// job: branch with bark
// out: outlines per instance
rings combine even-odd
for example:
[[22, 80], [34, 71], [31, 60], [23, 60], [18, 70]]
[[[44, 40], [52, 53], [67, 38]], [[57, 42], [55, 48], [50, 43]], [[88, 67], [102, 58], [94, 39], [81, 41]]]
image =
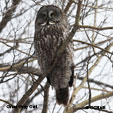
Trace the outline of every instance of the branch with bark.
[[3, 17], [1, 22], [0, 23], [0, 32], [4, 29], [7, 24], [11, 19], [11, 18], [17, 7], [21, 0], [13, 0], [12, 3], [11, 7], [7, 10]]

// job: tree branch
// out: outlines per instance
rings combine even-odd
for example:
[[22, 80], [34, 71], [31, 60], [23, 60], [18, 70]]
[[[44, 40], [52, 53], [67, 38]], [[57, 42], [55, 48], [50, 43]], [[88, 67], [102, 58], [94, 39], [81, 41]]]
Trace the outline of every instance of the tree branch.
[[93, 47], [100, 49], [105, 52], [110, 54], [113, 55], [113, 53], [109, 51], [108, 51], [105, 49], [98, 46], [94, 44], [89, 43], [82, 41], [78, 40], [74, 40], [75, 42], [79, 42], [83, 44], [86, 44]]
[[5, 100], [1, 99], [0, 100], [0, 101], [12, 106], [14, 105], [9, 102]]
[[49, 86], [50, 86], [47, 81], [44, 89], [44, 95], [43, 106], [42, 113], [47, 113], [48, 107], [48, 102], [49, 90]]
[[113, 29], [113, 27], [98, 27], [85, 25], [79, 25], [80, 28], [86, 28], [91, 29], [98, 30], [102, 31], [100, 30], [108, 30]]
[[65, 10], [64, 8], [64, 12], [66, 15], [73, 2], [73, 0], [69, 0], [68, 5], [67, 3]]
[[2, 21], [0, 23], [0, 32], [4, 29], [7, 24], [11, 19], [12, 15], [15, 11], [17, 7], [17, 6], [20, 2], [22, 0], [13, 0], [12, 3], [12, 5], [10, 9], [6, 11], [6, 12], [3, 18], [2, 17]]
[[[108, 84], [102, 83], [104, 82], [97, 81], [93, 79], [89, 79], [89, 82], [95, 83], [96, 84], [100, 86], [100, 85], [106, 87], [113, 89], [113, 86]], [[77, 79], [82, 80], [85, 78], [83, 77], [77, 77]]]

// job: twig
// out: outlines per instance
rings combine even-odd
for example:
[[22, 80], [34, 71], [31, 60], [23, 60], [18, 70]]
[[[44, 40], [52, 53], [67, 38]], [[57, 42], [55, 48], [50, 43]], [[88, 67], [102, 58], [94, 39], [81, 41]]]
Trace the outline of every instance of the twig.
[[0, 100], [0, 101], [12, 106], [14, 105], [9, 102], [5, 100], [1, 99]]
[[[97, 81], [93, 79], [90, 78], [89, 81], [90, 82], [97, 84], [97, 85], [107, 87], [113, 89], [113, 86], [112, 86], [108, 84], [102, 83], [104, 82]], [[76, 77], [80, 80], [83, 80], [85, 78], [83, 77]]]
[[1, 22], [0, 23], [0, 33], [2, 31], [7, 24], [11, 19], [12, 15], [15, 11], [17, 7], [21, 0], [13, 0], [12, 3], [12, 5], [10, 9], [6, 11], [5, 16], [3, 17]]
[[113, 53], [109, 51], [108, 51], [105, 49], [98, 46], [94, 44], [92, 44], [82, 41], [78, 40], [74, 40], [75, 42], [79, 42], [83, 44], [88, 44], [86, 45], [92, 46], [96, 48], [100, 49], [105, 52], [110, 54], [113, 55]]
[[90, 58], [89, 56], [87, 63], [87, 76], [86, 74], [87, 78], [87, 81], [89, 93], [89, 106], [91, 106], [91, 90], [89, 82], [89, 78], [88, 71], [89, 70], [88, 67], [90, 59]]
[[85, 25], [79, 25], [80, 28], [85, 28], [97, 30], [108, 30], [113, 29], [112, 25], [111, 27], [97, 27]]

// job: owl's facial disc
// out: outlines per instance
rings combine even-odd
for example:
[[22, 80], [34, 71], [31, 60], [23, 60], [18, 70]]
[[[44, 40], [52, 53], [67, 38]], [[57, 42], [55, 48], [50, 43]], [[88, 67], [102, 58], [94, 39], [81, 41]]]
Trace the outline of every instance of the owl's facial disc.
[[58, 7], [50, 5], [51, 6], [43, 6], [39, 11], [37, 17], [38, 17], [37, 21], [38, 19], [37, 23], [42, 26], [49, 25], [53, 25], [61, 22], [62, 20], [62, 13], [60, 9]]

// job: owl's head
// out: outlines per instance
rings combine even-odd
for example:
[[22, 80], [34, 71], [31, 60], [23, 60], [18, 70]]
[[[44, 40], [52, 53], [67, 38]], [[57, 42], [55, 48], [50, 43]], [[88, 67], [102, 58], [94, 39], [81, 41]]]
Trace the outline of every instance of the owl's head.
[[59, 7], [52, 5], [46, 5], [48, 6], [43, 6], [39, 9], [36, 20], [36, 24], [42, 26], [47, 25], [51, 25], [61, 23], [64, 21], [64, 15], [62, 11]]

